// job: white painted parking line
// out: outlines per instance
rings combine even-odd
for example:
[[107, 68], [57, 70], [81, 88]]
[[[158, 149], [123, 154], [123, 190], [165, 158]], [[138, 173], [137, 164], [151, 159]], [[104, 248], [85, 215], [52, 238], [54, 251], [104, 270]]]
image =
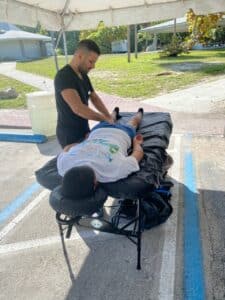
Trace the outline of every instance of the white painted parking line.
[[[8, 254], [23, 250], [35, 248], [39, 248], [45, 246], [61, 243], [61, 239], [59, 235], [58, 236], [54, 236], [40, 239], [24, 241], [21, 242], [2, 245], [0, 247], [0, 254]], [[110, 233], [106, 233], [93, 230], [77, 232], [75, 227], [73, 227], [73, 233], [71, 236], [67, 241], [68, 242], [76, 240], [81, 240], [81, 241], [89, 239], [95, 239], [97, 238], [101, 240], [104, 239], [111, 239], [118, 238], [118, 236], [117, 235], [113, 235]]]
[[[173, 213], [164, 226], [165, 233], [165, 237], [162, 260], [159, 295], [160, 295], [160, 300], [164, 299], [168, 300], [173, 299], [174, 290], [175, 268], [176, 242], [177, 213], [177, 211], [178, 188], [175, 184], [173, 191]], [[61, 243], [61, 239], [59, 235], [58, 236], [46, 237], [46, 238], [24, 241], [8, 244], [0, 245], [0, 254], [8, 254], [17, 252]], [[0, 241], [35, 207], [49, 194], [49, 190], [43, 190], [32, 202], [0, 232]], [[113, 239], [118, 238], [118, 236], [107, 233], [91, 230], [78, 232], [74, 226], [72, 236], [67, 242], [76, 240], [95, 239]], [[171, 176], [176, 180], [180, 180], [179, 168], [180, 156], [181, 135], [175, 135], [175, 148], [168, 151], [169, 153], [173, 153], [173, 157], [175, 162], [171, 170]]]
[[18, 224], [34, 207], [38, 205], [45, 196], [49, 194], [49, 192], [48, 190], [44, 190], [28, 205], [7, 225], [0, 231], [0, 241]]
[[[173, 213], [164, 225], [164, 232], [165, 236], [162, 257], [162, 262], [160, 275], [159, 294], [159, 300], [173, 300], [174, 298], [175, 269], [176, 245], [177, 226], [178, 210], [179, 190], [179, 186], [175, 183], [174, 187], [172, 192], [173, 196], [172, 204], [173, 208]], [[173, 154], [174, 164], [171, 169], [170, 176], [176, 181], [180, 182], [180, 163], [181, 155], [180, 157], [181, 143], [181, 136], [176, 134], [175, 138], [174, 149]]]
[[175, 149], [170, 149], [166, 151], [168, 152], [166, 153], [172, 154], [177, 153], [177, 150]]

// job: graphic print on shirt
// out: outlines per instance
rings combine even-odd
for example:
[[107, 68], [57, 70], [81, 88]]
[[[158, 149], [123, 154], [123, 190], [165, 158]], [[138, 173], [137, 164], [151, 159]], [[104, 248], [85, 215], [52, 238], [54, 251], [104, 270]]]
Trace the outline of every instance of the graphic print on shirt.
[[[105, 159], [104, 158], [109, 162], [111, 162], [113, 159], [113, 155], [115, 155], [119, 150], [119, 146], [115, 144], [109, 143], [107, 140], [103, 139], [93, 139], [91, 140], [87, 140], [85, 141], [77, 147], [75, 147], [77, 152], [79, 147], [79, 153], [81, 150], [84, 154], [85, 151], [85, 156], [88, 157], [96, 158], [97, 157], [101, 159]], [[99, 145], [104, 147], [105, 148], [100, 147], [96, 147], [96, 145]], [[72, 151], [70, 155], [74, 156], [74, 152], [73, 154]]]

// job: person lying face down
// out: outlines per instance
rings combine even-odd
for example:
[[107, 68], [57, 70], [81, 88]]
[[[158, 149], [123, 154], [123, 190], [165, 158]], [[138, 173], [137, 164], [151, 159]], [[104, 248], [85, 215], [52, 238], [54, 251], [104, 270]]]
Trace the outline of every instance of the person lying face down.
[[[109, 182], [114, 182], [126, 177], [132, 173], [140, 170], [139, 162], [143, 157], [144, 153], [141, 145], [143, 142], [143, 138], [140, 134], [136, 136], [136, 130], [142, 119], [143, 115], [143, 109], [140, 108], [134, 117], [133, 116], [125, 126], [117, 123], [113, 124], [106, 122], [101, 122], [92, 128], [90, 134], [86, 140], [78, 144], [67, 145], [57, 159], [57, 164], [58, 172], [61, 176], [65, 175], [64, 182], [67, 180], [68, 183], [72, 185], [76, 195], [82, 197], [93, 194], [98, 182], [104, 183]], [[119, 113], [119, 109], [115, 108], [112, 114], [113, 118], [117, 120]], [[132, 139], [133, 141], [133, 146], [132, 153], [128, 156], [128, 150], [131, 146]]]

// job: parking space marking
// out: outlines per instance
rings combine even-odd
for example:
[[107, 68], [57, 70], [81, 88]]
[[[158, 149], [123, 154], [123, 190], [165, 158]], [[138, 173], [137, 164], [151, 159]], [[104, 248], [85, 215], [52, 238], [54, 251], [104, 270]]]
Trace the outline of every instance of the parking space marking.
[[[160, 282], [160, 299], [164, 299], [168, 300], [170, 299], [169, 295], [173, 295], [173, 290], [175, 271], [176, 238], [177, 207], [176, 206], [175, 200], [173, 202], [173, 213], [165, 227], [165, 238], [163, 252]], [[61, 239], [59, 235], [55, 236], [39, 239], [31, 240], [14, 243], [0, 245], [0, 254], [8, 254], [30, 249], [61, 243]], [[0, 241], [36, 206], [50, 193], [48, 190], [44, 190], [28, 205], [6, 226], [0, 232]], [[76, 240], [95, 239], [97, 237], [101, 239], [111, 239], [120, 238], [116, 235], [92, 230], [77, 232], [75, 226], [71, 238], [67, 242]], [[171, 170], [171, 175], [174, 179], [179, 180], [179, 171], [180, 151], [181, 135], [175, 135], [175, 149], [169, 149], [168, 152], [175, 154], [173, 156], [175, 163]], [[174, 200], [178, 195], [178, 190], [176, 184], [173, 190]]]
[[31, 185], [17, 197], [0, 212], [0, 223], [2, 223], [8, 219], [16, 210], [30, 199], [33, 193], [35, 193], [39, 189], [42, 187], [36, 182]]
[[203, 258], [201, 236], [201, 232], [199, 216], [199, 212], [198, 193], [196, 183], [196, 174], [194, 162], [192, 153], [190, 149], [185, 150], [184, 184], [185, 182], [184, 199], [184, 299], [197, 299], [201, 300], [205, 299], [205, 283], [203, 262]]
[[[162, 256], [162, 260], [160, 276], [159, 291], [159, 300], [173, 300], [174, 298], [175, 269], [176, 245], [177, 226], [178, 212], [179, 187], [176, 182], [172, 191], [173, 197], [172, 204], [173, 208], [173, 212], [172, 214], [164, 226], [164, 232], [165, 236]], [[181, 148], [181, 141], [182, 135], [174, 135], [175, 139], [174, 148], [170, 153], [173, 153], [174, 164], [171, 169], [171, 176], [175, 181], [179, 182], [181, 178], [180, 170]]]
[[49, 194], [49, 191], [47, 190], [43, 190], [35, 199], [20, 212], [13, 220], [0, 231], [0, 241], [18, 224], [35, 206], [39, 204], [44, 197], [48, 194]]
[[[55, 244], [61, 243], [61, 239], [59, 235], [58, 235], [56, 236], [55, 236], [39, 239], [25, 241], [14, 243], [2, 245], [0, 247], [0, 254], [8, 254], [23, 250], [33, 249], [34, 248], [38, 248]], [[86, 241], [84, 240], [89, 239], [95, 239], [97, 238], [101, 240], [104, 239], [112, 239], [119, 238], [120, 236], [109, 233], [100, 232], [95, 230], [92, 230], [77, 232], [75, 227], [74, 226], [73, 231], [73, 232], [70, 238], [71, 239], [65, 240], [68, 242], [76, 240]]]

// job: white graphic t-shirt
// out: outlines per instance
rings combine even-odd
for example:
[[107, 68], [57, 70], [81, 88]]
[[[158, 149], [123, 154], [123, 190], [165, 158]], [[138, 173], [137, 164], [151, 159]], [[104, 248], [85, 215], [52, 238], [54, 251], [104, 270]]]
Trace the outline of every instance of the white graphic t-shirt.
[[131, 145], [131, 139], [126, 133], [121, 130], [113, 128], [100, 128], [102, 129], [97, 129], [91, 132], [87, 140], [70, 148], [69, 152], [63, 152], [58, 156], [57, 163], [58, 172], [62, 176], [70, 169], [73, 167], [85, 165], [91, 167], [95, 172], [97, 181], [102, 182], [113, 182], [126, 177], [130, 174], [139, 170], [139, 165], [136, 159], [132, 156], [127, 156], [127, 151]]

